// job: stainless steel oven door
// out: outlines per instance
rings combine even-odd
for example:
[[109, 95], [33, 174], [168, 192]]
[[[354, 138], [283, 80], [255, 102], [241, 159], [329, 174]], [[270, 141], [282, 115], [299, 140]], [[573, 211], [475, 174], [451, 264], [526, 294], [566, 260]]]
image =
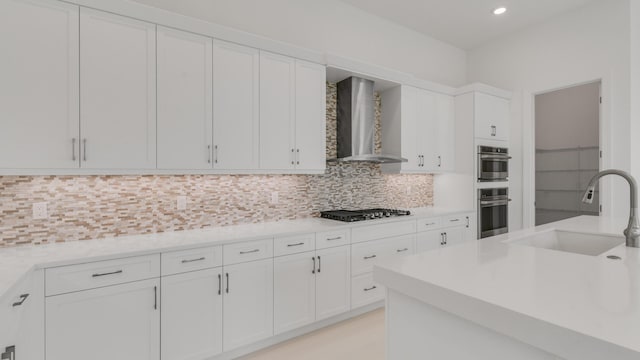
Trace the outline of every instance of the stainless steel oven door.
[[508, 166], [510, 157], [508, 155], [492, 154], [484, 154], [480, 153], [478, 156], [478, 181], [484, 182], [485, 181], [504, 181], [508, 180], [509, 173], [508, 170]]
[[[500, 195], [491, 196], [485, 192], [499, 190], [499, 192], [506, 191], [506, 189], [479, 189], [478, 212], [478, 234], [481, 239], [501, 234], [508, 233], [508, 207], [509, 201], [508, 196]], [[483, 190], [486, 196], [483, 196]]]

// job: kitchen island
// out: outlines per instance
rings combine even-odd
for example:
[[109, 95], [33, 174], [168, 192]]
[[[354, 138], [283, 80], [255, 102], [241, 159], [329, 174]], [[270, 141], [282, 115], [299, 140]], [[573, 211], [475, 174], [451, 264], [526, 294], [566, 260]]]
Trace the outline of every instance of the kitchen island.
[[575, 218], [520, 231], [419, 254], [383, 263], [374, 268], [374, 281], [387, 287], [386, 311], [387, 355], [388, 360], [435, 359], [469, 359], [480, 360], [513, 359], [526, 360], [541, 359], [620, 360], [640, 358], [640, 249], [625, 247], [622, 233], [626, 221], [588, 216]]

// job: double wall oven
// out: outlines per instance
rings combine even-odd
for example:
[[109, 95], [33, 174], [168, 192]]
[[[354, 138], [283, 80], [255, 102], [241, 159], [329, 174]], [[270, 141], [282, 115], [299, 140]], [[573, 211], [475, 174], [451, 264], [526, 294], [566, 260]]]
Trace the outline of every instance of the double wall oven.
[[506, 233], [508, 232], [508, 207], [509, 201], [508, 188], [490, 188], [478, 190], [478, 235], [480, 239]]

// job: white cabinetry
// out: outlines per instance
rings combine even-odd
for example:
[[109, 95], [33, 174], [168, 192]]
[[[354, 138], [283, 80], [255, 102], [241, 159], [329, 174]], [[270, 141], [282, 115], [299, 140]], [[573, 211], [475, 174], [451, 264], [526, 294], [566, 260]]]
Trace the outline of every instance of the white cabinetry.
[[224, 291], [223, 304], [224, 308], [223, 323], [224, 342], [223, 349], [227, 351], [273, 336], [273, 258], [262, 260], [226, 266], [224, 268]]
[[259, 160], [259, 106], [260, 102], [259, 83], [259, 50], [218, 40], [214, 40], [213, 53], [213, 112], [214, 116], [213, 135], [213, 160], [215, 169], [228, 170], [242, 170], [258, 168]]
[[46, 360], [110, 360], [114, 359], [131, 360], [160, 360], [160, 318], [159, 279], [152, 279], [53, 296], [46, 298]]
[[283, 56], [262, 51], [260, 55], [260, 165], [261, 169], [280, 170], [324, 170], [326, 158], [325, 142], [326, 82], [325, 67]]
[[398, 154], [409, 160], [405, 163], [384, 165], [383, 169], [390, 172], [427, 173], [453, 171], [455, 167], [455, 108], [452, 96], [437, 93], [408, 86], [400, 86], [386, 91], [381, 94], [383, 103], [382, 109], [382, 147], [384, 153]]
[[[476, 240], [472, 219], [473, 213], [448, 216], [437, 220], [427, 219], [422, 219], [418, 221], [425, 226], [419, 226], [419, 230], [423, 230], [430, 229], [427, 231], [419, 231], [417, 234], [417, 243], [416, 248], [418, 253], [432, 250], [451, 245], [455, 245], [467, 241]], [[430, 226], [426, 226], [428, 224], [434, 224]]]
[[2, 126], [0, 133], [0, 168], [11, 169], [77, 169], [79, 165], [78, 149], [79, 133], [79, 50], [78, 7], [63, 2], [43, 1], [1, 0], [0, 5], [0, 46], [2, 50], [0, 61], [0, 115]]
[[157, 160], [159, 169], [212, 169], [212, 136], [213, 116], [212, 39], [210, 38], [168, 28], [158, 27], [157, 45], [158, 49], [158, 72], [157, 76], [158, 86], [157, 143], [158, 143]]
[[124, 17], [81, 7], [80, 18], [80, 85], [81, 152], [80, 156], [82, 167], [89, 169], [156, 169], [156, 25]]
[[507, 141], [509, 137], [509, 121], [510, 105], [509, 100], [480, 92], [476, 92], [474, 98], [475, 102], [474, 106], [475, 126], [475, 134], [476, 138], [491, 140], [498, 140]]
[[318, 269], [316, 279], [316, 320], [321, 320], [350, 310], [350, 279], [351, 275], [350, 262], [351, 258], [349, 246], [341, 246], [316, 251], [318, 263]]

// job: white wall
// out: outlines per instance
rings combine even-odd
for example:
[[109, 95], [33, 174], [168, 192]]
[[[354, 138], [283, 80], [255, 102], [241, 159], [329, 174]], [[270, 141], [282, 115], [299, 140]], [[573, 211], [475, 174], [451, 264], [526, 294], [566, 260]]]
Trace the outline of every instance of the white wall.
[[140, 3], [146, 4], [231, 27], [262, 36], [325, 53], [330, 53], [412, 74], [420, 78], [452, 86], [458, 86], [466, 84], [466, 52], [460, 49], [370, 14], [336, 0], [177, 0], [134, 0]]
[[[594, 2], [578, 10], [547, 22], [494, 41], [468, 53], [468, 81], [481, 82], [514, 91], [512, 106], [511, 146], [514, 157], [511, 176], [511, 186], [514, 194], [513, 209], [522, 206], [525, 227], [533, 224], [533, 150], [534, 146], [533, 101], [534, 94], [595, 80], [602, 79], [604, 101], [602, 111], [603, 123], [610, 123], [610, 134], [606, 128], [602, 130], [604, 150], [603, 167], [630, 169], [630, 89], [630, 61], [629, 0], [609, 0]], [[626, 184], [617, 179], [613, 184], [603, 183], [603, 203], [605, 215], [626, 216], [628, 209], [628, 192]], [[524, 196], [518, 199], [520, 192]]]
[[630, 19], [631, 35], [630, 39], [631, 63], [630, 75], [631, 87], [631, 112], [630, 116], [631, 122], [631, 170], [633, 175], [640, 180], [640, 1], [635, 0], [631, 0]]

